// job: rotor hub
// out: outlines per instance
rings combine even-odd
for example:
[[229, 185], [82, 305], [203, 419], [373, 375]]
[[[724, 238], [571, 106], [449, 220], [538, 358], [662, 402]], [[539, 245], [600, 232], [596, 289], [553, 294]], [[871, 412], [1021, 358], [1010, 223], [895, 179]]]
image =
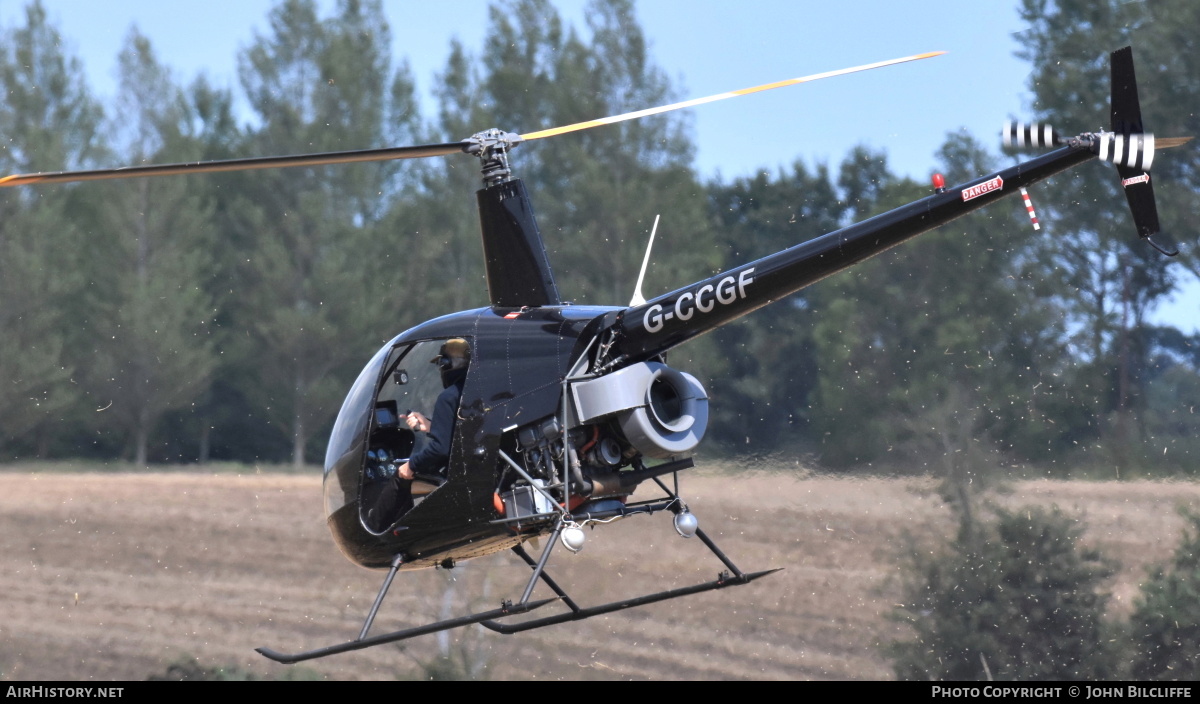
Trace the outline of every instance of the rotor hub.
[[511, 169], [508, 162], [508, 151], [523, 141], [522, 136], [494, 128], [476, 134], [463, 141], [467, 145], [463, 151], [480, 157], [482, 178], [486, 187], [490, 187], [511, 179]]

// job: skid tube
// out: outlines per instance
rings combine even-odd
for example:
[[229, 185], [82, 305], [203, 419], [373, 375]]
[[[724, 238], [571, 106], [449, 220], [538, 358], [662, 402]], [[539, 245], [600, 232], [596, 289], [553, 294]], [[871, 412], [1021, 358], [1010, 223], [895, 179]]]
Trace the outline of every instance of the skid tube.
[[367, 635], [379, 608], [402, 562], [398, 555], [394, 560], [357, 639], [327, 647], [292, 654], [282, 653], [266, 647], [256, 648], [257, 652], [270, 659], [285, 664], [289, 664], [399, 641], [461, 627], [485, 621], [490, 621], [507, 616], [526, 613], [557, 600], [557, 597], [532, 602], [528, 601], [529, 588], [520, 603], [503, 602], [500, 608], [371, 637]]
[[[478, 621], [481, 625], [495, 632], [507, 635], [566, 622], [583, 620], [595, 616], [721, 588], [743, 585], [781, 570], [782, 567], [753, 573], [745, 573], [736, 576], [723, 571], [716, 580], [691, 586], [644, 595], [589, 608], [581, 608], [577, 606], [568, 612], [515, 624], [506, 624], [491, 620]], [[559, 597], [570, 606], [569, 597], [562, 591]], [[543, 573], [542, 578], [549, 585], [552, 581]], [[562, 590], [551, 587], [557, 593]]]
[[271, 660], [285, 664], [292, 664], [298, 662], [361, 649], [452, 629], [515, 614], [526, 613], [558, 599], [546, 599], [521, 605], [506, 603], [498, 609], [433, 623], [427, 625], [356, 640], [295, 654], [286, 654], [264, 647], [255, 650]]

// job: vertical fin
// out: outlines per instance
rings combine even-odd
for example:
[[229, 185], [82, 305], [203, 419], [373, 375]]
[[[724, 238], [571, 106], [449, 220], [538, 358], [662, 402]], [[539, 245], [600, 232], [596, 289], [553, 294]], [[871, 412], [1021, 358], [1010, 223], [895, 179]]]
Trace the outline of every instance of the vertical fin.
[[[1111, 127], [1116, 139], [1129, 144], [1129, 135], [1140, 135], [1145, 132], [1140, 109], [1131, 47], [1124, 47], [1111, 54]], [[1160, 226], [1150, 174], [1146, 170], [1124, 166], [1118, 163], [1117, 170], [1132, 214], [1139, 237], [1147, 238], [1159, 232]]]

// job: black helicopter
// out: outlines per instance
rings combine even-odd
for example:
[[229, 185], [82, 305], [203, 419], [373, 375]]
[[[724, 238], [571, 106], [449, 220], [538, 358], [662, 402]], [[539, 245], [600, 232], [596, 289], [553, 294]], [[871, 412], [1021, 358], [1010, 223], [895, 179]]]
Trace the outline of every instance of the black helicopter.
[[[680, 497], [678, 472], [694, 466], [689, 454], [705, 436], [709, 398], [698, 379], [663, 362], [668, 350], [857, 263], [1057, 173], [1096, 158], [1116, 165], [1140, 236], [1169, 257], [1178, 253], [1152, 240], [1160, 229], [1149, 171], [1157, 143], [1141, 122], [1131, 48], [1112, 53], [1111, 131], [1061, 137], [1048, 125], [1006, 125], [1004, 142], [1015, 147], [1058, 147], [1049, 153], [953, 187], [936, 181], [933, 195], [647, 301], [638, 298], [628, 307], [579, 306], [565, 303], [557, 287], [526, 188], [509, 169], [508, 152], [522, 142], [797, 83], [936, 56], [940, 51], [836, 71], [524, 135], [488, 130], [460, 142], [371, 150], [4, 177], [0, 186], [416, 158], [466, 153], [480, 158], [484, 187], [477, 193], [490, 306], [435, 318], [398, 335], [373, 356], [352, 386], [334, 424], [325, 459], [323, 492], [327, 521], [338, 547], [355, 564], [389, 570], [356, 640], [291, 655], [260, 647], [264, 656], [287, 664], [478, 623], [499, 633], [513, 633], [750, 582], [777, 570], [743, 573], [707, 536]], [[579, 606], [546, 572], [547, 561], [559, 540], [573, 552], [583, 546], [583, 525], [664, 511], [674, 514], [674, 528], [684, 537], [698, 537], [727, 569], [714, 581], [589, 607]], [[442, 566], [508, 549], [533, 569], [521, 597], [488, 611], [376, 636], [367, 634], [398, 571]], [[401, 420], [412, 409], [427, 409], [443, 386], [437, 368], [429, 364], [449, 340], [461, 340], [471, 351], [445, 474], [418, 475], [413, 483], [414, 507], [382, 527], [368, 518], [383, 488], [423, 440]], [[565, 609], [558, 614], [522, 621], [509, 619], [559, 601]], [[633, 500], [634, 489], [651, 481], [659, 490], [654, 498]], [[536, 560], [523, 547], [525, 542], [550, 536]], [[555, 594], [553, 598], [530, 600], [539, 580]], [[1187, 139], [1158, 140], [1157, 147], [1176, 146]]]

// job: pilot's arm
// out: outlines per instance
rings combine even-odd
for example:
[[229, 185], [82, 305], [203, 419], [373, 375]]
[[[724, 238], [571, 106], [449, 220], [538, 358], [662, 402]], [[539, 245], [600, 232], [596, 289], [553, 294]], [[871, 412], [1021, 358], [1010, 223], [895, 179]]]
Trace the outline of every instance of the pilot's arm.
[[452, 386], [443, 391], [436, 400], [432, 421], [418, 412], [411, 412], [406, 421], [410, 428], [428, 433], [428, 442], [403, 465], [398, 470], [402, 479], [411, 479], [416, 473], [427, 474], [435, 474], [448, 464], [461, 388]]
[[[409, 411], [406, 417], [405, 421], [409, 428], [416, 432], [429, 432], [432, 426], [431, 421], [425, 416], [417, 411]], [[410, 480], [414, 478], [414, 473], [409, 461], [405, 463], [397, 470], [401, 478]]]

